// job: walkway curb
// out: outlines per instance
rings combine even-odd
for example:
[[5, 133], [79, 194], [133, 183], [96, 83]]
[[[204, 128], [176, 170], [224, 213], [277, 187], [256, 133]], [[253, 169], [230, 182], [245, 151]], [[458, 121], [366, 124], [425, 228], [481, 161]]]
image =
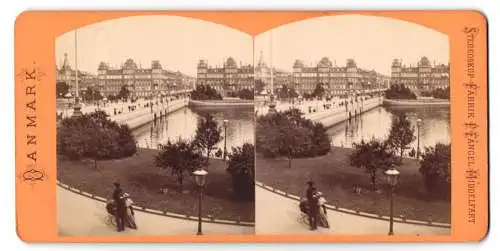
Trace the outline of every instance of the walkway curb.
[[[196, 216], [185, 215], [164, 211], [152, 209], [137, 205], [133, 205], [132, 208], [138, 211], [145, 213], [174, 218], [194, 221], [198, 221], [198, 217]], [[104, 203], [108, 201], [107, 199], [93, 194], [88, 193], [65, 184], [57, 180], [57, 185], [62, 188], [66, 190], [88, 198], [99, 201]], [[202, 217], [202, 222], [217, 224], [231, 225], [251, 227], [255, 227], [255, 223], [251, 222], [239, 221], [223, 220], [212, 218], [208, 218]]]
[[[389, 216], [377, 215], [360, 211], [358, 210], [353, 210], [339, 207], [335, 205], [325, 204], [326, 208], [330, 210], [348, 214], [374, 219], [389, 221]], [[417, 225], [426, 226], [430, 226], [442, 228], [446, 228], [450, 229], [452, 224], [437, 222], [433, 222], [430, 220], [426, 222], [424, 221], [413, 220], [404, 218], [394, 217], [394, 222]], [[274, 187], [266, 185], [261, 182], [255, 181], [255, 185], [260, 187], [266, 190], [287, 198], [297, 201], [301, 201], [299, 196], [289, 194]]]

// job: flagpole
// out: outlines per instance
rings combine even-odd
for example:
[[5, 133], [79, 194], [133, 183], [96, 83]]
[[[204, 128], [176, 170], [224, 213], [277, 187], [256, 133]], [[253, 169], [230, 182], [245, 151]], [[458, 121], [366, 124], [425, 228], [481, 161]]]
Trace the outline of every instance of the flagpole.
[[276, 112], [276, 106], [274, 94], [274, 85], [273, 80], [274, 82], [273, 71], [273, 67], [274, 69], [273, 62], [273, 48], [272, 31], [270, 31], [270, 78], [271, 76], [270, 82], [271, 88], [270, 101], [269, 108], [268, 112], [272, 113]]
[[75, 80], [76, 94], [74, 108], [72, 117], [77, 117], [83, 115], [81, 111], [81, 106], [79, 100], [79, 93], [78, 74], [78, 60], [77, 41], [77, 31], [75, 28], [75, 34], [74, 32], [75, 40]]

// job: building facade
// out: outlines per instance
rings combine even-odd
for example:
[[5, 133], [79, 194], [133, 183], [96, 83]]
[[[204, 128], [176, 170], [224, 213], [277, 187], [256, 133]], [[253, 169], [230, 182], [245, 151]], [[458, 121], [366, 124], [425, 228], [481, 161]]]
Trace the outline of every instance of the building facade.
[[67, 55], [65, 52], [62, 65], [59, 67], [56, 66], [56, 82], [65, 82], [69, 87], [69, 92], [74, 98], [76, 95], [76, 80], [78, 76], [78, 88], [80, 92], [86, 90], [87, 88], [96, 84], [96, 76], [88, 72], [78, 71], [78, 75], [75, 69], [72, 69], [67, 57]]
[[242, 64], [238, 65], [232, 57], [229, 57], [224, 63], [222, 67], [213, 67], [208, 65], [207, 61], [203, 60], [200, 60], [197, 66], [197, 72], [196, 85], [208, 85], [217, 90], [221, 95], [226, 96], [231, 92], [234, 92], [245, 89], [252, 90], [254, 87], [254, 73], [253, 66], [249, 64]]
[[341, 96], [345, 95], [349, 92], [359, 92], [364, 93], [387, 88], [389, 82], [389, 78], [373, 70], [369, 71], [357, 67], [356, 62], [352, 59], [348, 59], [345, 66], [339, 66], [333, 65], [329, 58], [323, 57], [317, 65], [307, 66], [300, 60], [296, 60], [293, 65], [293, 71], [292, 84], [299, 94], [312, 93], [318, 84], [321, 84], [325, 90], [327, 94], [334, 96]]
[[449, 65], [439, 64], [438, 65], [434, 64], [432, 65], [427, 57], [423, 57], [418, 61], [416, 66], [411, 65], [407, 66], [402, 64], [402, 60], [394, 59], [391, 68], [391, 84], [402, 84], [411, 89], [417, 92], [421, 90], [426, 91], [433, 90], [439, 88], [444, 89], [449, 87]]
[[171, 95], [192, 89], [193, 85], [193, 78], [186, 75], [178, 71], [176, 72], [164, 69], [158, 60], [153, 60], [150, 68], [143, 68], [137, 65], [133, 60], [129, 58], [117, 69], [112, 68], [106, 62], [101, 62], [98, 67], [98, 87], [102, 95], [106, 97], [117, 95], [124, 86], [129, 90], [132, 97], [147, 98], [162, 95]]

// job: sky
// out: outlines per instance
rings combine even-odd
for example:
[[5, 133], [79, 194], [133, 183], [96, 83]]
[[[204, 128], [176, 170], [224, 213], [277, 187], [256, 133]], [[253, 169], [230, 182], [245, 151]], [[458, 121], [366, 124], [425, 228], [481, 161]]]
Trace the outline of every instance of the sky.
[[296, 59], [303, 60], [305, 65], [315, 65], [325, 56], [338, 66], [345, 66], [347, 59], [352, 58], [356, 61], [358, 67], [368, 70], [374, 70], [383, 74], [390, 75], [391, 65], [394, 58], [402, 59], [404, 65], [416, 65], [421, 56], [427, 56], [431, 62], [449, 64], [449, 43], [447, 35], [416, 24], [391, 18], [357, 15], [344, 15], [342, 16], [331, 16], [315, 18], [288, 24], [259, 35], [255, 38], [255, 62], [258, 62], [261, 50], [263, 54], [263, 59], [269, 65], [271, 61], [270, 51], [272, 46], [272, 63], [274, 67], [291, 72], [293, 64]]
[[[128, 58], [132, 58], [136, 63], [144, 68], [150, 68], [152, 60], [159, 60], [163, 67], [175, 71], [179, 71], [192, 76], [196, 76], [196, 66], [200, 59], [208, 60], [208, 64], [214, 66], [221, 65], [226, 58], [232, 56], [238, 63], [252, 64], [252, 36], [225, 26], [206, 21], [189, 18], [173, 16], [137, 16], [110, 20], [86, 26], [77, 30], [78, 69], [84, 71], [95, 73], [100, 62], [105, 61], [112, 67], [119, 67]], [[56, 64], [60, 68], [66, 52], [71, 66], [75, 69], [75, 34], [74, 30], [60, 36], [56, 40]]]

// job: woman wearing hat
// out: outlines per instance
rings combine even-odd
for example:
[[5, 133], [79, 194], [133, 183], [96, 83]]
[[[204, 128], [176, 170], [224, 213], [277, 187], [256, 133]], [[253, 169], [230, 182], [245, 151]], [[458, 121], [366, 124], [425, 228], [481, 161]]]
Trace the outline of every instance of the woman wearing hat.
[[126, 210], [126, 214], [127, 216], [125, 222], [129, 228], [137, 229], [137, 226], [135, 220], [135, 214], [132, 206], [133, 202], [128, 193], [123, 193], [122, 197], [121, 198], [124, 202]]

